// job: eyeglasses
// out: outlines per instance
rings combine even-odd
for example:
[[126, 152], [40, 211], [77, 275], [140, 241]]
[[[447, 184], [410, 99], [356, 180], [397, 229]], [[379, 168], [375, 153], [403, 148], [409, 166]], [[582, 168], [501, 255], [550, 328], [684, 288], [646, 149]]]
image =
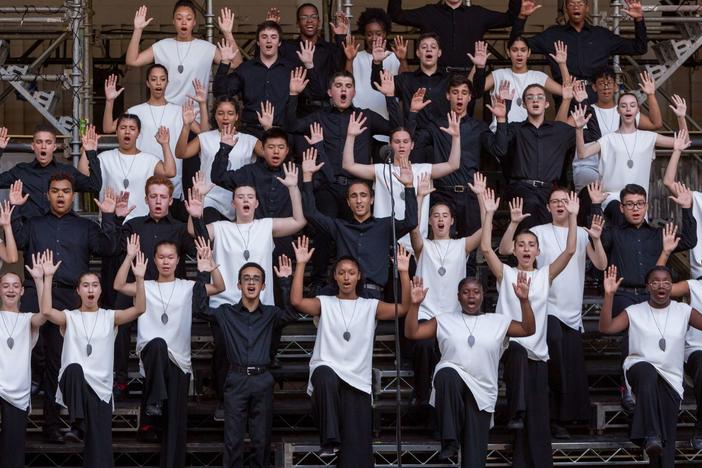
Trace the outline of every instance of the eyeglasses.
[[540, 95], [528, 95], [524, 98], [527, 102], [538, 101], [544, 101], [546, 100], [546, 96], [542, 94], [538, 94]]
[[299, 21], [317, 20], [319, 19], [319, 15], [317, 14], [314, 14], [310, 15], [302, 15], [298, 17]]
[[568, 203], [568, 199], [551, 199], [550, 201], [549, 199], [549, 204], [556, 205], [565, 205]]
[[262, 282], [262, 277], [260, 276], [251, 276], [245, 275], [244, 277], [243, 275], [241, 282], [244, 283], [250, 283], [257, 284]]
[[660, 288], [670, 288], [672, 287], [672, 283], [673, 282], [665, 280], [667, 281], [653, 281], [649, 283], [650, 287], [655, 289]]
[[625, 208], [629, 210], [633, 210], [634, 208], [638, 209], [642, 209], [646, 206], [647, 202], [645, 201], [640, 201], [636, 202], [626, 202], [622, 204]]

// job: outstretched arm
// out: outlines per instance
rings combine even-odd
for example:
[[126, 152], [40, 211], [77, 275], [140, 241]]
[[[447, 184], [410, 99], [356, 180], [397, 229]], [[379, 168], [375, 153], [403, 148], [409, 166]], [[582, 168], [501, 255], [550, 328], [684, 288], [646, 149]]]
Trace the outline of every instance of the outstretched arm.
[[64, 327], [66, 323], [66, 316], [64, 311], [59, 310], [52, 308], [52, 286], [54, 274], [62, 262], [54, 264], [53, 259], [53, 251], [47, 250], [41, 255], [41, 267], [44, 273], [43, 290], [38, 296], [40, 303], [40, 312], [47, 320], [60, 327]]
[[375, 180], [375, 169], [373, 165], [369, 164], [360, 164], [355, 162], [354, 153], [355, 139], [368, 129], [365, 125], [367, 118], [361, 113], [357, 114], [352, 112], [347, 130], [346, 140], [343, 148], [342, 159], [342, 168], [354, 176], [367, 180]]
[[507, 331], [507, 336], [514, 337], [525, 337], [533, 335], [536, 329], [535, 320], [532, 307], [530, 303], [528, 295], [531, 281], [527, 276], [525, 272], [519, 272], [517, 278], [517, 283], [512, 285], [516, 296], [519, 300], [523, 319], [519, 322], [513, 320], [510, 324]]
[[493, 217], [499, 205], [500, 198], [495, 199], [493, 189], [487, 188], [483, 194], [483, 200], [486, 212], [482, 227], [481, 243], [480, 244], [481, 250], [491, 271], [496, 278], [498, 283], [502, 281], [503, 275], [503, 264], [498, 257], [492, 248], [491, 242]]
[[[409, 309], [411, 301], [411, 285], [409, 275], [409, 260], [411, 255], [409, 251], [405, 250], [404, 247], [398, 244], [397, 256], [398, 262], [397, 268], [400, 274], [401, 288], [402, 293], [401, 302], [397, 307], [397, 313], [399, 317], [405, 316]], [[388, 303], [381, 301], [377, 305], [376, 316], [377, 320], [391, 320], [395, 318], [395, 312], [396, 308], [394, 303]]]
[[277, 178], [277, 180], [287, 187], [290, 196], [292, 208], [292, 217], [284, 218], [274, 218], [272, 229], [274, 237], [282, 237], [292, 235], [298, 232], [305, 226], [306, 222], [302, 206], [301, 193], [298, 184], [298, 168], [294, 163], [290, 162], [284, 165], [285, 179]]
[[617, 279], [617, 266], [611, 265], [605, 273], [604, 284], [605, 294], [602, 308], [599, 319], [599, 332], [607, 334], [616, 334], [625, 331], [629, 325], [628, 315], [627, 310], [622, 311], [618, 316], [612, 319], [613, 299], [616, 291], [624, 278]]
[[144, 284], [144, 277], [148, 261], [142, 252], [138, 252], [136, 256], [135, 261], [131, 266], [134, 275], [136, 280], [136, 293], [133, 306], [126, 309], [119, 310], [115, 310], [114, 321], [115, 327], [132, 321], [136, 319], [145, 312], [146, 304]]
[[127, 283], [127, 279], [130, 268], [133, 261], [141, 250], [140, 247], [139, 235], [134, 232], [127, 240], [126, 255], [116, 274], [113, 286], [115, 290], [129, 297], [135, 297], [137, 292], [137, 287], [136, 283]]
[[153, 18], [147, 18], [147, 6], [141, 6], [137, 11], [134, 18], [134, 28], [132, 36], [130, 40], [126, 54], [126, 65], [134, 67], [141, 67], [149, 64], [154, 61], [154, 56], [152, 47], [140, 52], [139, 48], [141, 38], [143, 31], [153, 20]]
[[420, 277], [415, 276], [412, 281], [411, 300], [411, 304], [407, 315], [405, 318], [404, 332], [406, 338], [413, 340], [419, 340], [430, 339], [436, 337], [437, 327], [437, 323], [435, 317], [422, 323], [418, 322], [418, 314], [419, 308], [426, 295], [428, 288], [423, 288], [423, 283]]
[[301, 236], [293, 246], [296, 258], [296, 262], [290, 296], [290, 302], [293, 307], [303, 313], [313, 316], [321, 315], [321, 304], [318, 298], [304, 298], [303, 294], [304, 284], [303, 286], [305, 266], [311, 258], [315, 249], [309, 249], [309, 239], [305, 236]]

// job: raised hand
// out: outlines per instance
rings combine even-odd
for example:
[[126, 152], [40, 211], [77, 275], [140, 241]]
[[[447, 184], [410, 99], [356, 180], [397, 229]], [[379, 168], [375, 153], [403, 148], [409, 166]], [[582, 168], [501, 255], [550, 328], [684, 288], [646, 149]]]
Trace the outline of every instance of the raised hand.
[[136, 205], [129, 206], [129, 199], [130, 195], [129, 191], [123, 191], [116, 195], [115, 216], [120, 218], [124, 218], [128, 216], [136, 207]]
[[203, 171], [197, 171], [192, 178], [192, 186], [197, 192], [197, 193], [203, 197], [209, 193], [214, 186], [214, 184], [210, 181], [208, 179]]
[[577, 216], [579, 210], [580, 204], [579, 199], [577, 195], [574, 191], [568, 192], [567, 201], [565, 207], [567, 212], [572, 216]]
[[226, 63], [231, 62], [235, 59], [239, 52], [238, 48], [234, 48], [234, 43], [226, 39], [222, 39], [217, 43], [217, 47], [220, 53], [221, 61]]
[[527, 275], [525, 271], [519, 271], [517, 277], [517, 282], [512, 284], [513, 289], [516, 295], [520, 301], [524, 301], [528, 300], [529, 296], [529, 292], [531, 279]]
[[591, 225], [589, 229], [585, 228], [590, 238], [594, 240], [600, 239], [604, 227], [605, 221], [602, 215], [594, 215], [592, 219]]
[[401, 245], [399, 243], [397, 246], [397, 266], [398, 272], [408, 272], [409, 268], [411, 253]]
[[468, 53], [468, 57], [477, 68], [484, 68], [488, 59], [491, 55], [488, 51], [488, 44], [484, 41], [476, 41], [474, 47], [474, 51], [475, 55]]
[[297, 95], [303, 92], [307, 85], [310, 80], [306, 79], [307, 73], [306, 69], [303, 67], [297, 67], [291, 71], [291, 75], [289, 87], [289, 95]]
[[476, 171], [473, 176], [473, 184], [469, 183], [468, 185], [470, 189], [476, 196], [480, 196], [484, 192], [487, 187], [486, 177], [481, 173]]
[[548, 55], [558, 64], [565, 64], [567, 61], [568, 52], [567, 54], [567, 44], [559, 40], [554, 43], [554, 47], [555, 53]]
[[85, 134], [81, 136], [82, 146], [84, 151], [97, 151], [98, 147], [99, 136], [96, 131], [94, 125], [88, 125]]
[[37, 254], [33, 253], [31, 258], [32, 260], [32, 266], [30, 269], [29, 265], [25, 265], [25, 268], [30, 274], [34, 279], [40, 279], [44, 276], [44, 272], [42, 266], [44, 256], [44, 252]]
[[356, 41], [355, 37], [351, 35], [347, 35], [346, 39], [342, 44], [345, 56], [348, 61], [353, 61], [355, 58], [360, 48], [361, 44]]
[[298, 237], [297, 242], [292, 242], [293, 249], [295, 253], [296, 261], [298, 263], [307, 263], [311, 258], [314, 252], [315, 248], [309, 249], [309, 241], [308, 237], [303, 235], [303, 236]]
[[372, 55], [372, 59], [376, 64], [381, 63], [390, 55], [390, 51], [387, 50], [386, 45], [386, 40], [381, 37], [376, 37], [373, 41], [371, 51]]
[[413, 187], [414, 177], [410, 161], [406, 160], [400, 160], [398, 165], [400, 169], [397, 171], [393, 170], [393, 176], [401, 183], [406, 187]]
[[14, 210], [14, 206], [7, 199], [0, 204], [0, 226], [11, 226], [11, 215]]
[[672, 188], [672, 192], [676, 195], [674, 196], [669, 196], [669, 198], [682, 208], [691, 208], [693, 199], [691, 191], [687, 188], [685, 184], [679, 182], [675, 182]]
[[574, 94], [573, 83], [572, 78], [563, 81], [563, 83], [561, 87], [562, 89], [562, 95], [563, 99], [570, 100], [573, 98]]
[[421, 304], [426, 296], [429, 288], [423, 288], [423, 282], [422, 277], [416, 276], [412, 279], [411, 286], [411, 298], [412, 304], [417, 305]]
[[126, 256], [130, 258], [134, 258], [141, 251], [140, 244], [140, 236], [134, 232], [132, 235], [128, 237], [127, 242]]
[[266, 14], [265, 21], [271, 21], [276, 23], [280, 23], [281, 21], [281, 16], [280, 11], [277, 7], [272, 7], [268, 9]]
[[656, 92], [656, 86], [655, 81], [652, 76], [647, 70], [639, 74], [640, 81], [638, 85], [641, 90], [647, 95], [654, 95]]
[[[492, 105], [486, 105], [487, 109], [488, 108], [498, 121], [506, 119], [507, 112], [506, 108], [505, 101], [502, 97], [491, 95], [491, 101]], [[514, 89], [511, 94], [513, 98], [514, 93]]]
[[512, 223], [518, 224], [531, 215], [530, 213], [523, 213], [523, 199], [520, 197], [514, 197], [508, 204], [510, 212], [510, 218]]
[[203, 84], [197, 79], [192, 80], [192, 84], [194, 91], [194, 95], [188, 95], [187, 97], [192, 100], [199, 103], [199, 104], [206, 103], [207, 99], [207, 90]]
[[606, 294], [614, 294], [617, 290], [623, 280], [624, 277], [617, 279], [617, 267], [614, 265], [610, 265], [605, 272], [604, 279], [604, 289]]
[[303, 174], [313, 174], [319, 171], [325, 163], [316, 164], [317, 154], [317, 150], [314, 148], [309, 148], [303, 153], [302, 168]]
[[196, 187], [188, 189], [188, 199], [183, 202], [189, 215], [193, 218], [201, 218], [203, 213], [204, 205], [204, 194], [200, 193]]
[[148, 261], [143, 252], [139, 251], [131, 264], [131, 270], [136, 278], [144, 278]]
[[351, 136], [356, 137], [363, 133], [366, 129], [365, 125], [366, 121], [366, 118], [362, 112], [359, 112], [357, 116], [353, 111], [349, 119], [349, 124], [347, 128], [347, 135]]
[[28, 194], [23, 195], [23, 182], [19, 179], [14, 182], [10, 185], [9, 199], [10, 203], [14, 206], [20, 206], [25, 204], [29, 198]]
[[112, 101], [116, 100], [119, 95], [124, 91], [124, 88], [117, 89], [117, 84], [118, 78], [116, 74], [110, 74], [105, 81], [104, 85], [105, 97], [107, 101]]
[[394, 53], [398, 60], [403, 61], [401, 60], [406, 60], [407, 56], [408, 48], [408, 44], [402, 36], [395, 36], [393, 42], [392, 49]]
[[373, 84], [377, 90], [387, 97], [393, 97], [395, 93], [394, 75], [390, 71], [384, 70], [381, 73], [381, 83], [374, 82]]
[[290, 258], [287, 255], [283, 254], [278, 257], [278, 266], [274, 265], [273, 268], [275, 275], [279, 278], [284, 278], [288, 277], [292, 275], [292, 263]]
[[635, 0], [625, 0], [626, 4], [627, 4], [627, 8], [623, 8], [622, 11], [634, 19], [635, 21], [643, 19], [644, 13], [641, 3]]
[[147, 15], [147, 8], [145, 5], [141, 5], [135, 14], [134, 21], [134, 30], [143, 30], [152, 22], [154, 18], [146, 19]]
[[224, 33], [229, 33], [233, 32], [234, 27], [235, 15], [228, 6], [221, 9], [217, 20], [219, 29]]
[[682, 129], [674, 134], [674, 144], [673, 149], [676, 151], [683, 151], [688, 148], [691, 144], [689, 137], [688, 131], [686, 129]]
[[433, 181], [431, 177], [431, 174], [427, 172], [420, 173], [417, 183], [417, 197], [425, 197], [429, 195], [436, 190], [433, 186]]
[[349, 21], [347, 17], [343, 11], [338, 11], [335, 15], [335, 21], [330, 22], [330, 27], [334, 35], [341, 36], [345, 36], [349, 34], [350, 29], [349, 25]]
[[500, 198], [495, 198], [494, 190], [490, 188], [486, 188], [484, 192], [481, 194], [483, 199], [485, 209], [487, 213], [495, 213], [499, 206]]
[[677, 117], [685, 117], [687, 109], [686, 100], [675, 93], [672, 97], [673, 104], [669, 106]]
[[300, 41], [300, 50], [296, 52], [298, 57], [305, 67], [307, 69], [313, 68], [314, 65], [313, 61], [315, 49], [315, 44], [310, 41]]
[[214, 260], [210, 240], [205, 240], [205, 238], [199, 236], [194, 239], [197, 253], [197, 269], [201, 272], [211, 272], [218, 267]]
[[574, 121], [577, 128], [584, 128], [591, 118], [593, 114], [586, 115], [586, 107], [580, 104], [575, 106], [573, 112], [572, 110], [571, 115]]
[[182, 118], [184, 127], [189, 127], [195, 120], [195, 113], [193, 101], [191, 99], [187, 99], [182, 106]]
[[426, 93], [426, 88], [419, 88], [413, 95], [411, 101], [410, 112], [414, 113], [418, 113], [431, 103], [432, 101], [428, 99], [424, 100]]
[[41, 267], [44, 273], [44, 277], [53, 276], [58, 269], [62, 262], [63, 261], [59, 261], [54, 265], [53, 251], [47, 249], [43, 254], [41, 258]]
[[499, 83], [498, 90], [496, 94], [498, 96], [503, 100], [513, 100], [515, 93], [515, 89], [511, 89], [511, 82], [507, 80], [504, 80]]
[[284, 174], [285, 178], [277, 177], [276, 178], [280, 183], [289, 188], [297, 186], [298, 182], [298, 169], [294, 162], [288, 162], [283, 165]]
[[323, 128], [319, 122], [313, 122], [310, 126], [310, 136], [305, 135], [304, 137], [307, 142], [311, 146], [323, 141], [324, 137]]
[[0, 149], [4, 150], [7, 146], [9, 142], [8, 129], [5, 127], [0, 127]]
[[275, 109], [273, 105], [270, 101], [266, 101], [260, 103], [261, 110], [256, 112], [258, 120], [261, 126], [265, 129], [270, 129], [273, 125], [275, 113]]
[[233, 146], [237, 145], [238, 140], [236, 127], [232, 123], [227, 125], [223, 125], [220, 130], [220, 142], [228, 145]]
[[535, 11], [542, 7], [542, 5], [537, 5], [534, 0], [523, 0], [520, 8], [519, 17], [523, 19], [528, 17], [532, 15]]
[[160, 126], [155, 136], [156, 140], [162, 147], [167, 146], [169, 145], [170, 139], [170, 133], [168, 127], [164, 126]]
[[674, 252], [678, 245], [680, 239], [677, 235], [678, 226], [672, 223], [668, 223], [663, 227], [662, 247], [663, 251], [670, 255], [673, 251]]
[[586, 88], [585, 81], [581, 80], [575, 80], [573, 87], [573, 94], [576, 102], [580, 103], [586, 100], [588, 96]]
[[458, 116], [454, 111], [450, 111], [447, 115], [448, 125], [447, 127], [440, 127], [440, 130], [454, 138], [460, 137], [460, 120]]
[[592, 204], [600, 204], [604, 202], [609, 194], [608, 192], [604, 192], [601, 190], [601, 186], [599, 182], [595, 182], [588, 184], [587, 188], [589, 196], [591, 200]]
[[93, 199], [95, 203], [99, 209], [103, 214], [113, 214], [115, 211], [117, 202], [115, 192], [111, 187], [107, 187], [104, 193], [103, 198], [101, 201], [96, 198]]

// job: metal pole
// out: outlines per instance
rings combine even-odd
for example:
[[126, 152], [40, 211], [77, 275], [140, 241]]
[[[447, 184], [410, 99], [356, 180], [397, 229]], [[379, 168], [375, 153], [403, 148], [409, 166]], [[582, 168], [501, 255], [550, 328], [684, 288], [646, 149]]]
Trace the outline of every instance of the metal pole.
[[[72, 104], [72, 115], [73, 125], [71, 129], [70, 154], [73, 164], [77, 167], [79, 161], [81, 144], [80, 135], [81, 106], [82, 72], [81, 68], [83, 64], [81, 59], [82, 47], [80, 35], [82, 26], [84, 9], [83, 8], [82, 0], [66, 0], [66, 6], [69, 11], [70, 24], [69, 28], [72, 34], [72, 56], [71, 79]], [[75, 197], [73, 203], [76, 210], [80, 208], [79, 198]]]
[[[620, 9], [622, 5], [621, 0], [614, 0], [610, 3], [613, 8], [613, 32], [618, 35], [620, 32], [620, 22], [622, 15]], [[613, 55], [613, 67], [616, 74], [617, 92], [617, 96], [619, 93], [619, 87], [622, 82], [620, 62], [620, 55]]]
[[0, 7], [0, 13], [5, 14], [11, 13], [22, 14], [32, 13], [35, 14], [57, 14], [64, 13], [68, 10], [64, 7], [53, 7], [31, 6], [24, 6], [20, 7]]
[[92, 17], [93, 13], [92, 6], [92, 0], [84, 0], [82, 36], [83, 62], [82, 104], [82, 116], [90, 122], [93, 122], [93, 95], [92, 91], [93, 87], [93, 63], [91, 50], [92, 22]]
[[214, 41], [214, 21], [213, 4], [212, 0], [207, 0], [206, 5], [205, 22], [206, 38], [208, 42], [213, 43]]

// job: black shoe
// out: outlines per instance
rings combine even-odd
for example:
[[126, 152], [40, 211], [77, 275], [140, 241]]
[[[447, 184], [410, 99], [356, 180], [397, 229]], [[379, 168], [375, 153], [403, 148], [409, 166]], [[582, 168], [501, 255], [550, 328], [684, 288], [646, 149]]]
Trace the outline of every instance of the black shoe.
[[553, 438], [557, 439], [566, 440], [571, 438], [571, 437], [567, 429], [563, 426], [557, 423], [551, 423], [551, 431]]
[[622, 386], [620, 389], [621, 398], [620, 396], [620, 403], [622, 408], [625, 412], [630, 414], [634, 412], [635, 406], [635, 402], [631, 393], [626, 386]]
[[46, 442], [53, 444], [65, 444], [65, 440], [63, 434], [57, 429], [48, 430], [44, 435]]
[[339, 450], [338, 446], [330, 444], [326, 445], [323, 445], [317, 454], [318, 456], [323, 458], [336, 456], [338, 454]]
[[456, 442], [449, 442], [445, 444], [442, 443], [442, 448], [438, 457], [442, 460], [446, 460], [454, 458], [458, 455], [458, 446]]
[[507, 428], [511, 430], [520, 430], [524, 429], [524, 421], [522, 417], [517, 417], [510, 419], [510, 420], [507, 424]]
[[158, 443], [160, 440], [159, 435], [154, 426], [148, 425], [142, 425], [139, 429], [137, 433], [137, 440], [141, 442], [150, 443]]
[[645, 437], [645, 443], [644, 447], [647, 454], [649, 458], [653, 459], [661, 455], [663, 449], [661, 441], [659, 437], [655, 436], [651, 437]]
[[145, 408], [145, 414], [148, 416], [162, 416], [162, 405], [160, 404], [147, 404]]
[[698, 451], [702, 451], [702, 431], [698, 430], [696, 430], [690, 440], [690, 441], [692, 448]]
[[82, 430], [78, 428], [73, 427], [63, 435], [66, 442], [81, 444], [83, 441], [84, 435]]
[[223, 422], [225, 418], [224, 409], [223, 403], [221, 401], [216, 408], [214, 414], [214, 420], [218, 422]]

